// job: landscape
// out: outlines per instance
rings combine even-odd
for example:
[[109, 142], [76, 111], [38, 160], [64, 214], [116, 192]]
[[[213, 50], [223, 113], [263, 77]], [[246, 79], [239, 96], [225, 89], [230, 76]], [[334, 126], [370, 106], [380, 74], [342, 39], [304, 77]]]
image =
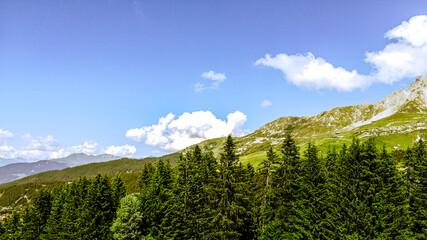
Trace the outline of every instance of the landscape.
[[382, 1], [362, 2], [318, 1], [284, 2], [236, 1], [160, 2], [134, 1], [55, 2], [50, 0], [42, 3], [0, 1], [0, 107], [4, 115], [0, 123], [0, 239], [427, 239], [427, 34], [427, 5], [424, 1], [386, 3]]

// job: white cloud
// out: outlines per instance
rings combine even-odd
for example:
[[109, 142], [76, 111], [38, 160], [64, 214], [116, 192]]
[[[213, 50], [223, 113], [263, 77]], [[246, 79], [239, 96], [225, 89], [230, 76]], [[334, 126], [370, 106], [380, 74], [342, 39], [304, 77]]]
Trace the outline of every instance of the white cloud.
[[[33, 136], [29, 134], [25, 134], [21, 138], [29, 143], [23, 147], [18, 147], [7, 145], [0, 145], [0, 158], [10, 159], [17, 158], [22, 158], [30, 161], [33, 160], [41, 160], [62, 158], [74, 153], [83, 153], [92, 155], [96, 155], [106, 153], [121, 156], [131, 157], [136, 151], [136, 147], [128, 145], [120, 146], [112, 146], [105, 148], [99, 147], [97, 142], [91, 141], [87, 141], [80, 145], [64, 147], [52, 136], [43, 137], [37, 136]], [[6, 134], [9, 138], [14, 135], [10, 132], [2, 135], [6, 136]]]
[[85, 141], [84, 144], [70, 147], [70, 151], [74, 153], [79, 153], [92, 154], [98, 154], [99, 152], [98, 143], [97, 143], [93, 141]]
[[30, 142], [25, 149], [30, 150], [49, 151], [55, 151], [59, 149], [60, 147], [60, 143], [50, 135], [45, 138], [41, 137], [34, 137], [29, 134], [24, 134], [23, 139]]
[[141, 128], [130, 129], [126, 133], [126, 137], [134, 141], [153, 146], [155, 146], [167, 151], [176, 151], [191, 145], [196, 144], [204, 140], [214, 138], [226, 136], [231, 133], [234, 136], [241, 136], [246, 132], [242, 128], [247, 119], [245, 114], [244, 114], [239, 111], [227, 115], [227, 122], [217, 118], [209, 111], [196, 111], [198, 112], [184, 113], [176, 119], [174, 114], [170, 113], [165, 117], [159, 118], [159, 123], [151, 126], [145, 126]]
[[209, 70], [211, 71], [201, 73], [201, 77], [202, 77], [206, 79], [212, 80], [212, 83], [208, 86], [205, 85], [205, 84], [198, 82], [194, 85], [194, 91], [196, 92], [200, 92], [207, 89], [218, 89], [220, 84], [227, 79], [225, 73], [217, 73], [212, 70]]
[[288, 80], [297, 86], [318, 89], [326, 88], [327, 89], [332, 89], [334, 88], [341, 91], [351, 91], [356, 88], [364, 86], [366, 81], [364, 77], [359, 75], [356, 70], [350, 72], [340, 67], [337, 68], [332, 65], [321, 58], [317, 58], [311, 53], [304, 55], [295, 55], [279, 54], [274, 57], [267, 55], [263, 58], [257, 60], [255, 64], [258, 65], [262, 65], [275, 68], [281, 70], [286, 76]]
[[262, 107], [268, 107], [272, 105], [272, 102], [268, 100], [263, 100], [261, 104]]
[[336, 67], [322, 58], [316, 57], [311, 53], [303, 55], [299, 54], [295, 55], [279, 54], [273, 57], [267, 55], [263, 58], [258, 59], [254, 64], [275, 68], [281, 70], [289, 81], [297, 86], [318, 89], [335, 89], [339, 91], [352, 91], [358, 88], [365, 88], [377, 82], [390, 84], [405, 78], [414, 78], [427, 73], [427, 15], [413, 16], [409, 21], [405, 21], [385, 34], [385, 37], [396, 42], [386, 45], [383, 50], [376, 52], [367, 52], [365, 61], [373, 65], [374, 71], [368, 75], [359, 74], [356, 70], [349, 71], [341, 67]]
[[225, 73], [217, 73], [212, 70], [210, 70], [210, 71], [202, 73], [201, 76], [204, 78], [214, 80], [212, 81], [222, 82], [227, 79], [226, 78]]
[[0, 145], [4, 145], [12, 139], [14, 135], [10, 132], [6, 130], [0, 129]]
[[199, 82], [197, 82], [194, 86], [194, 91], [196, 92], [200, 92], [206, 89], [206, 86], [203, 84]]
[[107, 154], [123, 157], [129, 157], [133, 156], [136, 152], [136, 148], [134, 146], [126, 145], [128, 144], [121, 146], [111, 146], [104, 152]]

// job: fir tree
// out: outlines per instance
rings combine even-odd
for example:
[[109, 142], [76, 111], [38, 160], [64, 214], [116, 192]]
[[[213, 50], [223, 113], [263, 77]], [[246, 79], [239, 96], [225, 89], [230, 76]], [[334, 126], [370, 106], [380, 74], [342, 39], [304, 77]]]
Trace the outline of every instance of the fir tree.
[[311, 143], [309, 143], [304, 155], [304, 160], [301, 164], [300, 175], [297, 180], [297, 184], [299, 190], [296, 194], [295, 199], [296, 217], [290, 219], [291, 221], [298, 231], [302, 239], [332, 239], [336, 231], [334, 226], [336, 211], [332, 202], [333, 197], [331, 183], [327, 177], [326, 168], [321, 158], [319, 158], [317, 148]]
[[51, 212], [46, 224], [46, 232], [43, 236], [42, 239], [56, 239], [60, 238], [60, 233], [66, 231], [61, 223], [61, 221], [63, 209], [65, 202], [65, 192], [62, 186], [58, 187], [53, 190], [53, 199], [52, 203]]
[[203, 200], [204, 190], [202, 186], [203, 184], [203, 156], [201, 150], [197, 144], [193, 151], [181, 156], [177, 167], [177, 178], [175, 190], [174, 218], [173, 223], [175, 229], [174, 237], [180, 239], [198, 239], [202, 238], [203, 230], [202, 220], [206, 205], [205, 207]]
[[126, 189], [125, 184], [120, 174], [118, 173], [112, 178], [111, 182], [112, 194], [112, 201], [113, 207], [112, 211], [115, 213], [120, 203], [120, 199], [126, 196]]
[[110, 229], [115, 213], [111, 184], [107, 176], [103, 177], [98, 173], [91, 183], [88, 190], [85, 200], [81, 218], [79, 224], [81, 228], [79, 232], [80, 238], [85, 239], [111, 239], [112, 237]]
[[214, 211], [214, 216], [211, 223], [211, 228], [214, 230], [208, 238], [223, 239], [241, 239], [242, 233], [238, 231], [242, 226], [244, 217], [247, 211], [243, 206], [239, 205], [239, 199], [241, 196], [238, 191], [240, 182], [236, 180], [238, 157], [235, 151], [235, 145], [230, 134], [226, 140], [225, 145], [220, 157], [219, 177], [218, 181], [217, 192], [219, 197], [217, 207]]
[[407, 186], [407, 197], [409, 200], [410, 230], [415, 238], [416, 239], [425, 239], [427, 232], [427, 194], [426, 196], [427, 188], [426, 186], [427, 182], [426, 178], [427, 172], [426, 166], [427, 164], [427, 149], [423, 140], [419, 140], [413, 148], [408, 150], [405, 156], [406, 170], [405, 178]]
[[279, 163], [277, 156], [273, 150], [271, 146], [268, 152], [267, 150], [267, 159], [262, 162], [259, 171], [261, 174], [263, 182], [263, 192], [262, 196], [261, 209], [260, 226], [262, 229], [265, 225], [265, 222], [271, 219], [274, 214], [275, 209], [269, 209], [267, 204], [270, 200], [271, 190], [271, 186], [272, 176], [275, 170], [276, 165]]
[[173, 181], [172, 170], [169, 163], [165, 163], [161, 158], [157, 165], [157, 167], [151, 179], [149, 184], [145, 186], [139, 196], [141, 204], [141, 211], [144, 217], [140, 228], [143, 235], [146, 236], [150, 235], [156, 238], [162, 239], [167, 238], [173, 233], [170, 221], [172, 221], [169, 217], [171, 210], [173, 198]]
[[295, 141], [290, 134], [287, 134], [281, 149], [283, 156], [273, 176], [272, 183], [271, 200], [269, 203], [269, 208], [275, 210], [275, 214], [274, 218], [277, 219], [276, 224], [284, 224], [279, 229], [291, 234], [286, 237], [288, 238], [295, 238], [298, 232], [294, 224], [292, 219], [295, 218], [296, 213], [295, 204], [295, 197], [299, 191], [297, 181], [300, 174], [301, 162], [298, 148]]

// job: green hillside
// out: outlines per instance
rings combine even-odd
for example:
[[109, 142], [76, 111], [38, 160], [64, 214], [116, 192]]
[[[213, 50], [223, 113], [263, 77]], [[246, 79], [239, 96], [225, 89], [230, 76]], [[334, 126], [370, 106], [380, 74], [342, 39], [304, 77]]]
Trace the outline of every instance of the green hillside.
[[[98, 173], [114, 176], [116, 173], [120, 173], [126, 183], [126, 187], [129, 192], [135, 192], [137, 187], [136, 184], [142, 170], [146, 163], [157, 163], [159, 158], [151, 157], [152, 158], [138, 159], [122, 159], [106, 162], [94, 163], [60, 170], [48, 171], [23, 178], [9, 183], [1, 184], [0, 187], [0, 206], [3, 213], [10, 212], [11, 209], [26, 203], [36, 195], [37, 189], [44, 188], [52, 189], [54, 187], [62, 184], [66, 184], [74, 180], [78, 180], [82, 176], [93, 177]], [[167, 155], [162, 157], [162, 158], [170, 161], [171, 165], [175, 165], [179, 157], [178, 153]]]
[[[406, 89], [397, 91], [377, 103], [371, 104], [364, 103], [360, 105], [334, 108], [311, 117], [282, 117], [263, 126], [252, 133], [241, 137], [235, 137], [236, 151], [240, 157], [240, 162], [244, 164], [251, 163], [257, 168], [260, 163], [266, 159], [266, 151], [272, 146], [278, 151], [288, 132], [294, 138], [301, 151], [305, 150], [309, 142], [315, 143], [319, 150], [324, 153], [332, 146], [341, 146], [345, 143], [349, 145], [354, 137], [361, 139], [373, 138], [378, 145], [386, 145], [388, 150], [397, 149], [405, 149], [419, 139], [427, 139], [427, 92], [427, 77], [420, 77]], [[127, 189], [132, 192], [136, 189], [135, 180], [139, 175], [145, 163], [156, 163], [158, 158], [148, 158], [144, 159], [123, 159], [106, 162], [96, 163], [79, 166], [58, 171], [50, 171], [34, 175], [12, 182], [0, 185], [0, 207], [5, 207], [19, 205], [23, 203], [34, 195], [36, 189], [43, 187], [49, 187], [70, 182], [77, 179], [81, 176], [91, 177], [99, 173], [111, 176], [120, 172], [128, 183]], [[224, 147], [226, 138], [208, 139], [198, 144], [204, 152], [211, 151], [217, 157]], [[180, 154], [194, 149], [194, 145], [182, 150], [182, 151], [162, 157], [170, 161], [173, 166]]]

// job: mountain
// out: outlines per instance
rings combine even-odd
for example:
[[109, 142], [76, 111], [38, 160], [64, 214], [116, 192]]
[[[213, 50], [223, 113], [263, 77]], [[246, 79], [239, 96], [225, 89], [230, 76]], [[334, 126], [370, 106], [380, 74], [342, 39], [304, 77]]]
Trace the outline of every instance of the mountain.
[[63, 158], [48, 160], [42, 160], [34, 162], [22, 162], [26, 160], [20, 159], [8, 159], [10, 163], [15, 160], [17, 160], [13, 163], [0, 167], [0, 184], [5, 183], [12, 181], [35, 174], [52, 170], [61, 170], [66, 168], [71, 167], [93, 163], [105, 162], [113, 160], [119, 159], [119, 157], [111, 155], [106, 154], [98, 155], [89, 155], [82, 153], [75, 153]]
[[64, 158], [54, 159], [50, 160], [60, 163], [64, 163], [71, 167], [88, 164], [90, 163], [103, 162], [119, 159], [121, 157], [119, 157], [112, 155], [107, 154], [95, 155], [89, 155], [82, 153], [74, 153]]
[[0, 167], [0, 184], [8, 182], [22, 178], [28, 176], [42, 172], [53, 170], [60, 170], [69, 167], [67, 164], [48, 160], [39, 161], [30, 163], [15, 163]]
[[[298, 144], [303, 147], [311, 141], [324, 150], [333, 145], [341, 145], [346, 142], [350, 142], [353, 137], [364, 138], [373, 137], [379, 144], [383, 143], [395, 148], [405, 148], [417, 139], [422, 138], [427, 139], [427, 77], [421, 76], [414, 81], [407, 89], [394, 92], [379, 102], [372, 104], [365, 103], [358, 105], [343, 107], [337, 107], [314, 116], [298, 117], [282, 117], [263, 126], [252, 133], [235, 139], [238, 153], [244, 156], [253, 154], [257, 155], [261, 151], [266, 151], [270, 145], [277, 147], [282, 143], [287, 133], [291, 134]], [[212, 151], [217, 155], [222, 148], [225, 138], [218, 138], [204, 141], [198, 144], [203, 150]], [[183, 150], [184, 152], [195, 147], [191, 146]]]
[[21, 158], [16, 158], [8, 159], [0, 158], [0, 167], [8, 165], [14, 163], [28, 162], [28, 160]]

